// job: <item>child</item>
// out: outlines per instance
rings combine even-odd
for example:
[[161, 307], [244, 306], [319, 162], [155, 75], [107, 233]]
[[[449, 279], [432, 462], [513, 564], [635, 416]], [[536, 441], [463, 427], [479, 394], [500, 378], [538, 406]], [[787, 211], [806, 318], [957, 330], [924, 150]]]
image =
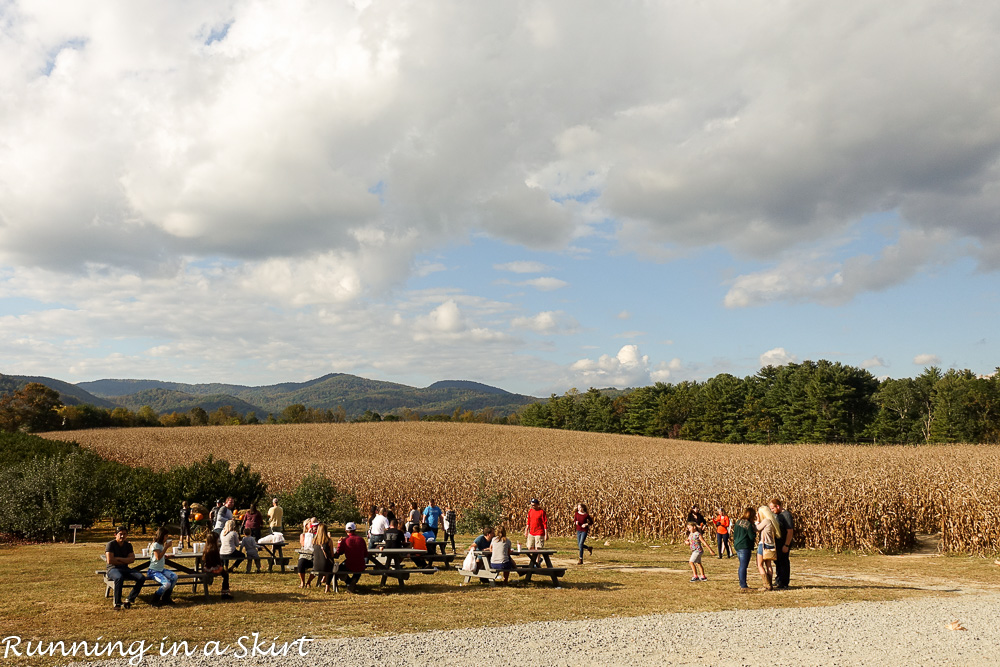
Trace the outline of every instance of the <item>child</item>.
[[159, 589], [153, 594], [152, 606], [173, 605], [177, 604], [170, 598], [177, 580], [177, 574], [165, 568], [164, 562], [167, 551], [172, 546], [172, 541], [169, 537], [166, 528], [161, 526], [157, 531], [154, 542], [151, 546], [152, 554], [146, 575], [160, 584]]
[[[425, 547], [428, 553], [433, 555], [436, 551], [437, 544], [435, 531], [427, 524], [423, 523], [420, 528], [425, 539]], [[444, 546], [442, 543], [442, 554], [444, 551]]]
[[688, 532], [687, 541], [692, 552], [689, 560], [693, 575], [690, 582], [707, 581], [702, 563], [701, 562], [703, 549], [707, 548], [714, 556], [711, 546], [704, 540], [695, 523], [692, 521], [687, 523], [687, 530]]
[[185, 548], [185, 539], [187, 543], [187, 548], [191, 548], [191, 540], [190, 519], [191, 511], [186, 500], [182, 502], [182, 507], [180, 511], [180, 522], [179, 539], [181, 548]]
[[228, 572], [223, 562], [220, 552], [220, 537], [211, 530], [206, 538], [204, 557], [203, 555], [204, 571], [214, 576], [221, 576], [223, 580], [221, 594], [221, 598], [225, 600], [231, 600], [232, 596], [230, 593]]
[[246, 569], [246, 573], [251, 573], [251, 560], [256, 566], [256, 572], [261, 573], [261, 563], [258, 551], [257, 543], [252, 534], [252, 528], [244, 528], [243, 533], [244, 535], [239, 546], [245, 551], [247, 562]]

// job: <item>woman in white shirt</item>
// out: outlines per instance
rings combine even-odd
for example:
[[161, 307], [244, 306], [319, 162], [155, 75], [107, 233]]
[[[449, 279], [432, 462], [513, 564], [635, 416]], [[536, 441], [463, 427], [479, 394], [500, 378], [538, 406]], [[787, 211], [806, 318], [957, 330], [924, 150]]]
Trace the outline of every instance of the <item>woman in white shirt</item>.
[[228, 571], [233, 572], [245, 558], [241, 550], [240, 552], [241, 540], [241, 536], [237, 527], [237, 523], [234, 519], [230, 519], [226, 523], [223, 529], [220, 542], [220, 555], [227, 567]]

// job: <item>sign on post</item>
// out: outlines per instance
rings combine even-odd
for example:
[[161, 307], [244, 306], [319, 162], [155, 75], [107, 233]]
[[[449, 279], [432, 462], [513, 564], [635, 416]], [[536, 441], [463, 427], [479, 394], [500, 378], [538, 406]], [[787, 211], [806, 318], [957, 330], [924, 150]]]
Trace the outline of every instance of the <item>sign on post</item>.
[[76, 540], [76, 531], [83, 528], [84, 527], [80, 524], [72, 524], [68, 527], [73, 530], [73, 544], [75, 544]]

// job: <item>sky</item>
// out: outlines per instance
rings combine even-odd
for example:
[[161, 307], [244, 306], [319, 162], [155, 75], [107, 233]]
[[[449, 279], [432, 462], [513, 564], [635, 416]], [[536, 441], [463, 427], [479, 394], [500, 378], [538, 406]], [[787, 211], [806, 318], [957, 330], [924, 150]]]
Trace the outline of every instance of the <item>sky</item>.
[[765, 365], [825, 359], [866, 368], [877, 377], [913, 377], [930, 365], [992, 374], [1000, 357], [1000, 3], [981, 1], [643, 1], [288, 1], [135, 0], [86, 2], [0, 0], [0, 373], [47, 376], [73, 382], [119, 377], [257, 385], [306, 380], [336, 371], [423, 387], [443, 379], [467, 379], [533, 395], [706, 379], [717, 374], [752, 375]]

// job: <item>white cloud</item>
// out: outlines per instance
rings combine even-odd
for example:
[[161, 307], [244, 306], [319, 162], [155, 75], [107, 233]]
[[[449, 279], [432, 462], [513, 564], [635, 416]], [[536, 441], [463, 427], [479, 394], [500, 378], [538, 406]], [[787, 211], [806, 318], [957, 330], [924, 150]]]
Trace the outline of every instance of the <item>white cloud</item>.
[[760, 355], [759, 360], [761, 367], [772, 366], [779, 367], [791, 363], [798, 363], [798, 358], [794, 355], [789, 353], [782, 347], [776, 347]]
[[628, 310], [623, 310], [618, 313], [616, 317], [621, 320], [627, 320], [631, 318], [631, 314]]
[[552, 268], [540, 262], [532, 261], [515, 261], [501, 264], [494, 264], [493, 268], [497, 270], [518, 273], [540, 273], [550, 271]]
[[516, 284], [523, 286], [529, 286], [542, 291], [551, 291], [567, 287], [570, 283], [553, 277], [540, 277]]
[[641, 337], [646, 335], [646, 332], [634, 330], [632, 331], [627, 331], [615, 334], [614, 338], [636, 338]]
[[931, 233], [903, 231], [897, 243], [885, 247], [878, 257], [856, 256], [841, 262], [834, 262], [825, 251], [787, 259], [768, 269], [737, 277], [724, 299], [724, 304], [731, 308], [754, 306], [776, 301], [814, 301], [830, 305], [842, 304], [865, 292], [881, 291], [903, 283], [933, 261], [942, 259], [941, 248], [948, 246], [948, 235], [941, 231]]
[[605, 354], [596, 359], [582, 359], [573, 363], [569, 370], [577, 382], [571, 384], [577, 386], [610, 387], [644, 386], [650, 383], [649, 357], [641, 354], [637, 345], [624, 345], [615, 356]]
[[860, 367], [864, 369], [877, 368], [887, 368], [889, 365], [885, 360], [878, 356], [872, 356], [874, 357], [865, 360], [861, 362]]
[[558, 333], [567, 334], [575, 332], [579, 326], [576, 320], [562, 311], [545, 311], [530, 317], [518, 317], [513, 319], [511, 323], [512, 328], [532, 331], [542, 334], [554, 334]]
[[941, 359], [937, 354], [919, 354], [914, 357], [913, 362], [915, 365], [924, 366], [935, 366], [940, 365]]

